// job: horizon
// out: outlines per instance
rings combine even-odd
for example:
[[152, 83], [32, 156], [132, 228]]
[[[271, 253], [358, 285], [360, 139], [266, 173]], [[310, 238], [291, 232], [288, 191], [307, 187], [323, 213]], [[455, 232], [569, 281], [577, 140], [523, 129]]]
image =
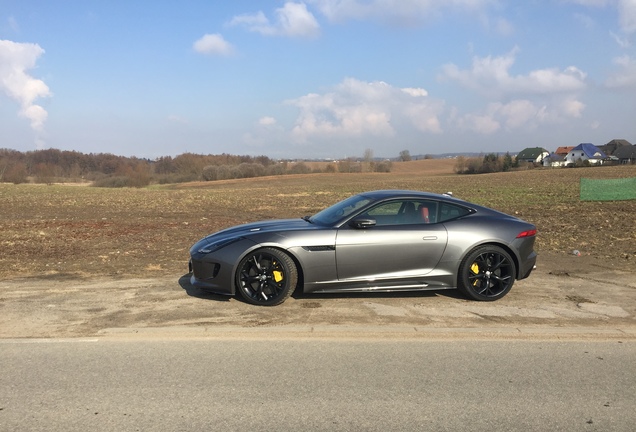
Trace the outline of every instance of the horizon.
[[[350, 156], [342, 158], [296, 158], [286, 157], [274, 158], [264, 154], [256, 155], [219, 153], [198, 153], [186, 152], [173, 155], [161, 155], [154, 158], [141, 157], [134, 155], [125, 155], [107, 152], [95, 152], [87, 153], [77, 150], [66, 150], [53, 148], [26, 150], [20, 150], [0, 147], [0, 151], [5, 150], [19, 152], [25, 154], [31, 152], [42, 152], [50, 150], [64, 152], [77, 152], [84, 155], [111, 155], [117, 157], [130, 158], [155, 162], [163, 158], [175, 158], [184, 155], [190, 154], [196, 156], [219, 156], [226, 154], [230, 156], [241, 157], [245, 156], [254, 158], [265, 157], [273, 161], [304, 162], [336, 162], [349, 160], [353, 159], [359, 161], [364, 160], [364, 155], [356, 156]], [[490, 154], [494, 154], [499, 157], [509, 155], [515, 157], [528, 147], [517, 151], [508, 151], [510, 150], [487, 152], [462, 152], [440, 153], [412, 154], [409, 153], [410, 160], [405, 161], [401, 160], [401, 155], [393, 156], [378, 156], [372, 155], [371, 160], [378, 161], [389, 160], [395, 162], [405, 162], [422, 160], [427, 159], [450, 159], [462, 156], [469, 157], [481, 157]], [[542, 148], [552, 154], [555, 152], [540, 146], [534, 148]], [[590, 144], [592, 143], [578, 143], [580, 144]], [[567, 147], [565, 146], [559, 146], [554, 149], [561, 147]], [[569, 147], [577, 147], [575, 146], [566, 146]]]

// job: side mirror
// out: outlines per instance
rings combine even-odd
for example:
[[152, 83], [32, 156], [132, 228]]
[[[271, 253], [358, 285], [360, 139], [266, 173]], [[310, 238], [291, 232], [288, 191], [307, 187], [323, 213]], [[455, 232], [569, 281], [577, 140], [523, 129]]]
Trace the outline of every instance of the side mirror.
[[349, 225], [354, 228], [359, 229], [363, 229], [372, 227], [376, 225], [376, 220], [374, 219], [359, 218], [351, 221]]

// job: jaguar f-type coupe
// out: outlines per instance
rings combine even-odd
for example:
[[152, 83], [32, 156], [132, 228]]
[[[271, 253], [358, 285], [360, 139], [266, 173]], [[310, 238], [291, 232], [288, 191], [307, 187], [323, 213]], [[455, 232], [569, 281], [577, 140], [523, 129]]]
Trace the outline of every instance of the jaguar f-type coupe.
[[485, 301], [497, 300], [509, 292], [515, 280], [527, 278], [535, 267], [537, 255], [533, 249], [537, 231], [534, 225], [509, 215], [455, 198], [448, 194], [437, 194], [414, 191], [385, 190], [368, 192], [353, 196], [313, 215], [296, 219], [274, 220], [245, 224], [219, 231], [200, 240], [191, 249], [189, 267], [192, 285], [219, 294], [234, 295], [238, 293], [250, 304], [271, 306], [281, 304], [297, 289], [305, 293], [379, 292], [457, 289], [471, 299]]

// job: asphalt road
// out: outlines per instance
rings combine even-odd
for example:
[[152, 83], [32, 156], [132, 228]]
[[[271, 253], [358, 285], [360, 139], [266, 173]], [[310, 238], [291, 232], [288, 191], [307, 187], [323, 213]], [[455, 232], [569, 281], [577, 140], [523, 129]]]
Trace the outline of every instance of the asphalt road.
[[633, 431], [636, 421], [636, 343], [633, 339], [604, 341], [431, 340], [271, 338], [262, 339], [257, 336], [233, 339], [179, 338], [146, 338], [0, 339], [0, 431], [239, 431], [384, 431], [401, 430], [464, 431]]

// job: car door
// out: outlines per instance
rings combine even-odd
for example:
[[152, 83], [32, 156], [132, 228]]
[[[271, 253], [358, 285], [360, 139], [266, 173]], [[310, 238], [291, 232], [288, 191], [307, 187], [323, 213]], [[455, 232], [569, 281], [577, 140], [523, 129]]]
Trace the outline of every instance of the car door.
[[375, 221], [375, 225], [357, 229], [349, 224], [339, 228], [336, 239], [336, 257], [338, 280], [385, 279], [406, 279], [424, 275], [432, 271], [440, 260], [447, 243], [447, 232], [442, 223], [436, 223], [437, 201], [412, 200], [396, 200], [380, 204], [354, 219]]

